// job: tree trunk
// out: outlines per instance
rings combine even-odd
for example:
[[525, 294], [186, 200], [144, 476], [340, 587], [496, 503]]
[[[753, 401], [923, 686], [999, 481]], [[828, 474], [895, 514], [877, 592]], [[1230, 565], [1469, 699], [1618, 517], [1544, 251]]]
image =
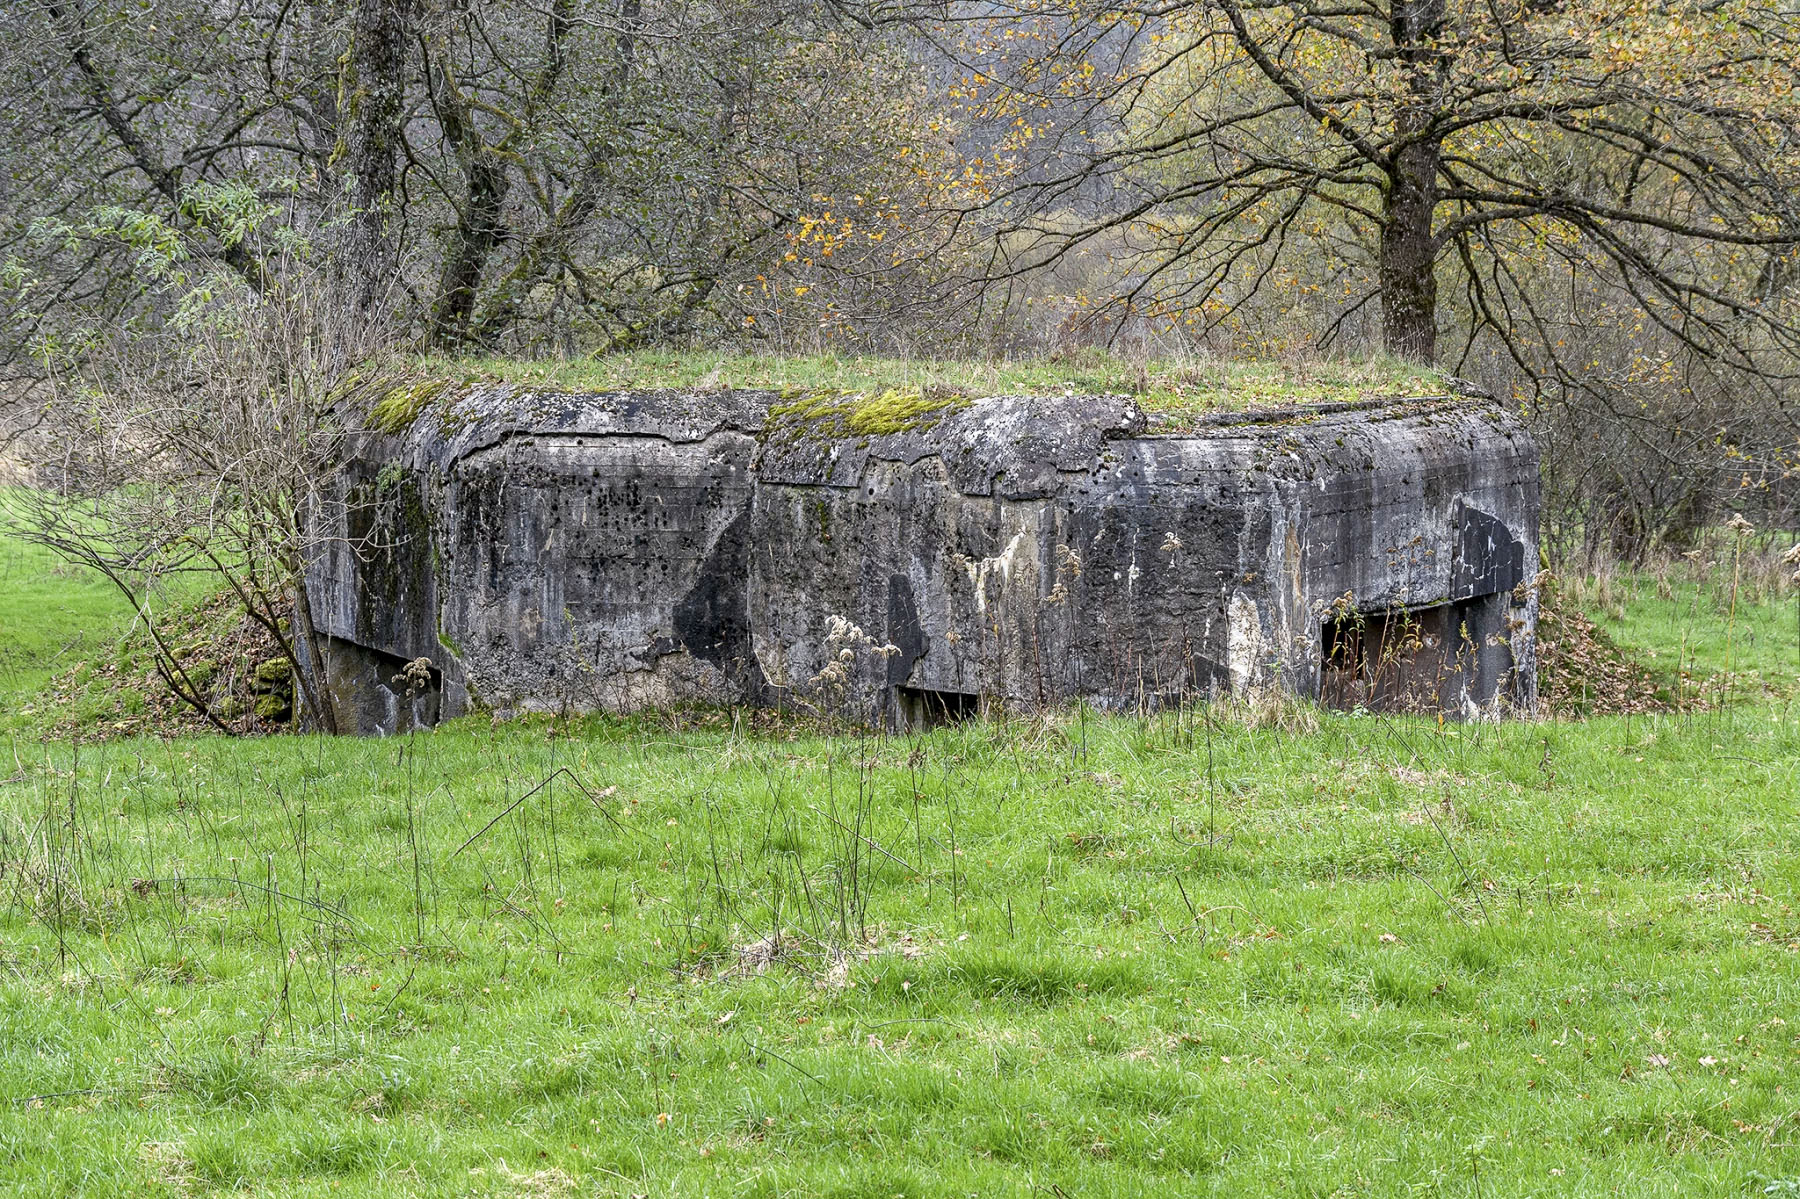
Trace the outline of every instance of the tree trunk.
[[1428, 364], [1435, 359], [1437, 332], [1436, 316], [1437, 288], [1434, 270], [1436, 247], [1432, 227], [1436, 188], [1437, 146], [1417, 143], [1397, 153], [1386, 200], [1380, 246], [1379, 283], [1381, 292], [1385, 348], [1395, 356]]
[[468, 192], [451, 245], [447, 253], [432, 316], [432, 344], [444, 349], [453, 349], [467, 340], [477, 292], [489, 258], [504, 232], [500, 214], [509, 185], [504, 164], [483, 152], [469, 161], [466, 168]]
[[[431, 316], [431, 340], [439, 348], [453, 349], [469, 341], [477, 294], [493, 251], [507, 235], [503, 209], [512, 184], [507, 164], [517, 142], [534, 137], [543, 112], [552, 102], [567, 61], [565, 43], [570, 31], [573, 0], [553, 0], [547, 18], [543, 56], [531, 83], [523, 113], [497, 145], [488, 145], [456, 77], [450, 57], [439, 48], [428, 52], [427, 76], [431, 83], [444, 137], [454, 150], [466, 181], [466, 197], [459, 207], [457, 228], [445, 261]], [[635, 20], [638, 0], [629, 0], [630, 17]]]
[[1428, 364], [1435, 358], [1437, 340], [1434, 218], [1441, 147], [1430, 127], [1438, 101], [1442, 61], [1438, 41], [1444, 18], [1444, 0], [1393, 0], [1390, 34], [1407, 73], [1396, 123], [1396, 140], [1388, 164], [1388, 178], [1381, 229], [1379, 273], [1386, 350], [1399, 357]]
[[[604, 142], [588, 149], [589, 165], [583, 169], [561, 207], [551, 214], [548, 227], [523, 241], [516, 264], [499, 283], [472, 321], [465, 322], [464, 340], [491, 347], [502, 338], [518, 318], [527, 295], [554, 272], [566, 250], [598, 210], [604, 173], [616, 148]], [[603, 76], [598, 98], [603, 104], [623, 95], [631, 80], [636, 61], [637, 39], [642, 21], [642, 0], [618, 0], [614, 66], [609, 77]]]
[[357, 312], [369, 311], [386, 292], [398, 267], [398, 247], [392, 232], [398, 157], [402, 141], [405, 108], [407, 49], [415, 20], [415, 0], [358, 0], [340, 110], [348, 116], [343, 155], [350, 175], [352, 212], [343, 244], [343, 266], [350, 284], [350, 297]]
[[329, 664], [323, 653], [323, 642], [314, 620], [304, 574], [297, 574], [293, 590], [293, 611], [296, 627], [294, 633], [305, 645], [312, 669], [310, 678], [295, 654], [289, 653], [290, 661], [294, 669], [295, 683], [314, 719], [324, 733], [335, 735], [341, 730], [329, 675]]
[[431, 314], [431, 341], [439, 348], [452, 349], [467, 339], [477, 291], [492, 251], [504, 234], [502, 211], [510, 185], [505, 158], [480, 135], [459, 84], [446, 64], [432, 72], [441, 129], [457, 156], [466, 180], [466, 196], [459, 207], [456, 231], [445, 256], [438, 292]]

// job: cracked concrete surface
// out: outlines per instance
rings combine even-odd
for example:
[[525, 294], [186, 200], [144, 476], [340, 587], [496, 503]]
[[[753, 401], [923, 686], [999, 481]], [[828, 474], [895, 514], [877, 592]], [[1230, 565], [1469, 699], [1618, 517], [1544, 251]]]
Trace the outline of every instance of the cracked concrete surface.
[[[685, 703], [805, 703], [871, 722], [899, 723], [926, 697], [955, 712], [986, 703], [1028, 710], [1080, 697], [1114, 707], [1273, 687], [1334, 702], [1433, 708], [1451, 714], [1534, 704], [1537, 450], [1516, 419], [1490, 403], [1445, 397], [1249, 414], [1214, 414], [1178, 432], [1118, 396], [992, 397], [927, 411], [859, 435], [768, 392], [567, 394], [488, 386], [428, 410], [403, 433], [366, 436], [340, 478], [339, 502], [323, 513], [308, 586], [326, 643], [332, 690], [353, 728], [387, 733], [469, 710], [620, 710]], [[417, 656], [433, 660], [434, 692], [405, 698], [386, 680]], [[1388, 679], [1369, 630], [1419, 629]], [[833, 616], [860, 627], [868, 645], [834, 644]], [[1330, 644], [1354, 645], [1357, 661], [1328, 660]]]

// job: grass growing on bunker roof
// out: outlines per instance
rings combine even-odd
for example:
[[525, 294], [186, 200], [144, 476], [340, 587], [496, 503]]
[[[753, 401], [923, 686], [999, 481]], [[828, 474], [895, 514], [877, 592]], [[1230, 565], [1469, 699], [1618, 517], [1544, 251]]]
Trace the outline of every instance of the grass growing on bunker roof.
[[422, 360], [421, 373], [473, 374], [529, 385], [571, 390], [603, 390], [649, 388], [765, 389], [780, 392], [986, 396], [1077, 393], [1133, 395], [1147, 410], [1172, 414], [1350, 401], [1374, 397], [1440, 395], [1445, 391], [1445, 378], [1438, 372], [1387, 358], [1328, 360], [1288, 363], [1231, 361], [1201, 358], [1142, 360], [1092, 350], [1040, 359], [959, 361], [838, 356], [762, 356], [745, 354], [641, 352], [556, 362], [492, 358]]

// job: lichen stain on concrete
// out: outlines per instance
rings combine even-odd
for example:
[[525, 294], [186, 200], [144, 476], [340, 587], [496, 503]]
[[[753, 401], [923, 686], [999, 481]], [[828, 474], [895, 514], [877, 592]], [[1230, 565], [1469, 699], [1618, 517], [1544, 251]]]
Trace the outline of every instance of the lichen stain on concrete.
[[1268, 647], [1257, 603], [1248, 596], [1240, 593], [1232, 596], [1228, 610], [1227, 663], [1233, 691], [1240, 694], [1252, 693], [1263, 684], [1263, 666], [1268, 654]]
[[1284, 573], [1289, 586], [1291, 603], [1298, 609], [1304, 604], [1302, 581], [1302, 569], [1303, 553], [1298, 531], [1290, 522], [1285, 529], [1285, 544]]
[[978, 613], [986, 615], [988, 600], [988, 584], [990, 577], [997, 574], [1003, 589], [1010, 581], [1013, 567], [1021, 546], [1027, 540], [1029, 529], [1019, 529], [999, 555], [968, 561], [965, 568], [971, 584]]
[[[1443, 671], [1429, 702], [1447, 714], [1533, 706], [1535, 598], [1524, 570], [1536, 559], [1537, 449], [1515, 418], [1494, 405], [1446, 397], [1272, 414], [1220, 414], [1181, 432], [1157, 433], [1129, 398], [1116, 396], [964, 397], [897, 420], [848, 422], [834, 398], [828, 420], [769, 419], [775, 392], [565, 394], [495, 386], [426, 406], [406, 427], [366, 434], [345, 465], [319, 527], [306, 581], [350, 725], [385, 733], [472, 709], [617, 710], [682, 702], [821, 703], [806, 687], [825, 663], [829, 616], [840, 615], [899, 653], [859, 657], [839, 709], [874, 722], [898, 718], [898, 686], [1023, 710], [1082, 697], [1109, 707], [1270, 686], [1321, 696], [1323, 622], [1342, 596], [1383, 621], [1415, 611], [1469, 625], [1476, 650]], [[376, 694], [383, 671], [420, 656], [433, 659], [439, 693], [409, 706]]]

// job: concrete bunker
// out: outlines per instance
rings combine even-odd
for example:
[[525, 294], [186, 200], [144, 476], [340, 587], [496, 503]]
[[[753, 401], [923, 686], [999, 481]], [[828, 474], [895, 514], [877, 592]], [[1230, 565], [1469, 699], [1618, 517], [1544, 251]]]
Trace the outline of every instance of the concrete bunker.
[[[795, 704], [888, 726], [932, 726], [991, 708], [1030, 710], [1078, 699], [1117, 709], [1277, 688], [1334, 706], [1464, 713], [1534, 707], [1537, 451], [1514, 417], [1489, 402], [1431, 397], [1168, 420], [1121, 396], [941, 397], [674, 391], [570, 395], [488, 385], [429, 404], [404, 428], [362, 437], [321, 520], [307, 583], [341, 714], [359, 731], [391, 732], [471, 710], [625, 710], [693, 703]], [[415, 659], [430, 658], [434, 693], [401, 695], [380, 681]]]

